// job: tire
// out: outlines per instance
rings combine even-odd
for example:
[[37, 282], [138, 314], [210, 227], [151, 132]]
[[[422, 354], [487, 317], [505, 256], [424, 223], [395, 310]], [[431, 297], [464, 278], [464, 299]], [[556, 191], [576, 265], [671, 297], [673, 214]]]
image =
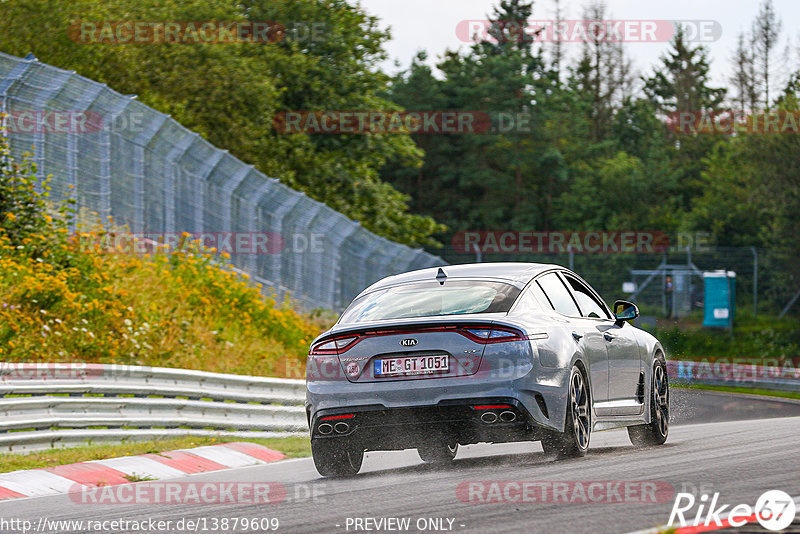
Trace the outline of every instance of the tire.
[[453, 460], [457, 453], [458, 447], [458, 443], [439, 442], [439, 443], [426, 445], [418, 447], [417, 450], [420, 457], [425, 463], [440, 464], [447, 463]]
[[570, 373], [568, 401], [565, 417], [565, 432], [551, 431], [542, 439], [541, 443], [546, 455], [551, 457], [562, 458], [582, 457], [586, 454], [589, 445], [591, 432], [591, 397], [587, 380], [582, 370], [575, 365]]
[[356, 475], [360, 470], [363, 460], [364, 453], [363, 449], [353, 447], [336, 439], [312, 439], [311, 446], [313, 459], [317, 470], [321, 476], [328, 477], [344, 477]]
[[650, 404], [651, 420], [649, 424], [628, 427], [629, 438], [634, 446], [641, 448], [661, 445], [666, 442], [669, 430], [669, 383], [664, 362], [658, 358], [654, 366], [651, 384], [651, 400]]

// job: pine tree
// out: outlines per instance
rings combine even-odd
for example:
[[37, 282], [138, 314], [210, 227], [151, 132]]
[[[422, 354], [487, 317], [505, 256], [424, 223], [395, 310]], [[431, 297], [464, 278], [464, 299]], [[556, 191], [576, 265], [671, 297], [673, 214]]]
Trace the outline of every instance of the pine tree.
[[749, 45], [751, 40], [744, 32], [740, 32], [737, 38], [737, 46], [731, 61], [735, 69], [729, 79], [737, 93], [732, 100], [740, 111], [755, 110], [759, 103], [760, 99], [756, 78], [754, 58]]
[[645, 80], [644, 92], [661, 113], [710, 111], [717, 109], [725, 98], [726, 88], [710, 88], [710, 63], [707, 49], [700, 45], [692, 47], [687, 40], [685, 28], [679, 25], [671, 42], [672, 49], [661, 60], [661, 66], [655, 70], [653, 74]]
[[[574, 83], [575, 88], [582, 93], [588, 102], [594, 140], [599, 141], [608, 138], [615, 111], [633, 91], [634, 80], [632, 63], [625, 53], [623, 43], [610, 40], [601, 33], [597, 34], [588, 31], [588, 39], [584, 42], [580, 59], [575, 70]], [[606, 19], [608, 15], [605, 4], [597, 0], [593, 1], [585, 7], [583, 18], [587, 21], [601, 21]]]
[[761, 75], [760, 80], [763, 86], [764, 109], [770, 109], [770, 74], [772, 53], [777, 43], [782, 27], [782, 23], [776, 14], [771, 0], [764, 0], [757, 16], [753, 23], [753, 29], [754, 55], [758, 63]]

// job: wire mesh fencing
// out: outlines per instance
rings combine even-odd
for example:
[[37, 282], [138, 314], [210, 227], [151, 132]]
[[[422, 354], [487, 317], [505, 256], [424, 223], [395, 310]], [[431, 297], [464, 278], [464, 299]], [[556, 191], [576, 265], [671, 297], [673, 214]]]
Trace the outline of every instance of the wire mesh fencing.
[[[644, 315], [684, 317], [704, 308], [704, 273], [716, 271], [730, 271], [735, 273], [737, 313], [763, 313], [778, 314], [792, 296], [775, 283], [769, 268], [767, 251], [748, 247], [724, 247], [714, 244], [710, 234], [670, 235], [659, 232], [630, 232], [633, 244], [627, 249], [621, 243], [629, 232], [535, 232], [478, 231], [467, 234], [466, 244], [463, 235], [455, 237], [442, 252], [442, 257], [452, 263], [513, 261], [555, 264], [574, 270], [595, 288], [610, 305], [617, 299], [635, 300]], [[635, 238], [645, 238], [657, 245], [637, 248]], [[567, 243], [572, 239], [577, 244], [571, 253]]]
[[51, 199], [57, 202], [74, 197], [77, 210], [96, 214], [103, 220], [112, 215], [116, 225], [128, 227], [131, 236], [173, 243], [185, 232], [205, 245], [231, 254], [231, 263], [282, 297], [289, 294], [305, 308], [341, 309], [362, 289], [382, 277], [406, 271], [446, 264], [441, 258], [385, 239], [366, 230], [360, 224], [255, 169], [139, 101], [79, 75], [38, 62], [32, 55], [22, 59], [0, 53], [0, 109], [5, 115], [3, 127], [15, 158], [31, 150], [40, 175], [51, 177]]

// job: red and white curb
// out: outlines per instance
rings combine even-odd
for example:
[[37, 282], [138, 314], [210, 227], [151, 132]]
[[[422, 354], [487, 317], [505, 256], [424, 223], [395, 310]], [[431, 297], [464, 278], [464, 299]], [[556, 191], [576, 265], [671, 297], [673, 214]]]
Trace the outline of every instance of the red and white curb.
[[160, 453], [99, 460], [39, 469], [0, 473], [0, 500], [61, 494], [97, 487], [126, 484], [141, 480], [158, 480], [179, 478], [197, 473], [217, 471], [234, 468], [260, 465], [287, 458], [284, 454], [254, 443], [236, 442]]

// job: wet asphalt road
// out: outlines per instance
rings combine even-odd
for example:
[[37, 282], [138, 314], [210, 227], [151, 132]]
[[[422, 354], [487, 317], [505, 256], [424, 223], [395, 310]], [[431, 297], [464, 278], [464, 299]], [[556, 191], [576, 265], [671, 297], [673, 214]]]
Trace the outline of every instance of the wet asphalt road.
[[[170, 529], [158, 530], [141, 529], [136, 532], [211, 532], [215, 522], [219, 531], [233, 532], [232, 523], [223, 531], [219, 522], [224, 518], [279, 519], [278, 532], [409, 532], [430, 531], [463, 532], [621, 533], [667, 524], [676, 491], [720, 493], [720, 502], [754, 505], [760, 494], [769, 489], [780, 489], [795, 497], [800, 496], [800, 403], [692, 390], [674, 389], [672, 403], [673, 424], [667, 445], [649, 450], [632, 449], [625, 430], [594, 433], [587, 457], [559, 462], [545, 458], [538, 443], [463, 446], [453, 464], [441, 468], [421, 463], [415, 451], [367, 453], [361, 473], [356, 477], [334, 480], [319, 478], [311, 459], [289, 460], [268, 465], [186, 477], [182, 482], [278, 482], [286, 488], [287, 498], [278, 504], [184, 504], [120, 505], [75, 503], [68, 495], [0, 502], [0, 519], [29, 519], [37, 526], [40, 520], [171, 520]], [[623, 482], [622, 488], [658, 488], [642, 501], [635, 495], [626, 502], [618, 502], [612, 489], [596, 503], [570, 493], [569, 502], [554, 502], [552, 491], [546, 498], [524, 499], [505, 482], [536, 482], [539, 488], [553, 488], [556, 482], [569, 482], [570, 492], [576, 491], [576, 481], [585, 490], [591, 482]], [[501, 502], [481, 503], [493, 488], [510, 488], [507, 498], [500, 494]], [[58, 532], [98, 532], [86, 524], [60, 528]], [[264, 528], [242, 530], [240, 523], [237, 532], [268, 532]], [[195, 529], [187, 529], [186, 520], [195, 520]], [[402, 521], [408, 520], [409, 528], [404, 530]], [[398, 517], [399, 523], [385, 522]]]

